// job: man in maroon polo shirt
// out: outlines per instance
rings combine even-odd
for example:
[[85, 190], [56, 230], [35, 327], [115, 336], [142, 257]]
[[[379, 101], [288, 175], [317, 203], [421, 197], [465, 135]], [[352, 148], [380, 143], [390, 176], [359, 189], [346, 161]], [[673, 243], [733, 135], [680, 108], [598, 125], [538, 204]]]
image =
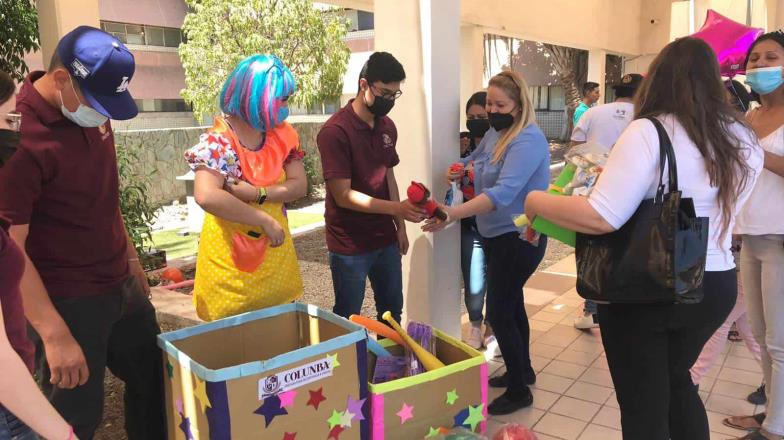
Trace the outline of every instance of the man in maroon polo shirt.
[[379, 320], [387, 309], [399, 323], [403, 305], [401, 255], [406, 254], [409, 246], [404, 221], [422, 222], [426, 212], [407, 201], [401, 202], [393, 169], [400, 162], [396, 151], [397, 131], [393, 122], [387, 115], [402, 92], [399, 88], [406, 75], [402, 66], [390, 53], [377, 52], [371, 55], [361, 71], [357, 96], [330, 118], [321, 129], [317, 139], [327, 189], [326, 206], [326, 235], [335, 296], [334, 313], [346, 317], [361, 312], [367, 278], [371, 281]]
[[127, 236], [119, 208], [119, 183], [113, 133], [108, 119], [131, 119], [138, 111], [127, 89], [135, 68], [133, 56], [119, 40], [98, 29], [82, 26], [64, 36], [58, 45], [48, 71], [31, 73], [23, 84], [15, 106], [22, 116], [20, 146], [0, 172], [0, 215], [11, 219], [10, 235], [26, 251], [26, 265], [21, 287], [26, 317], [34, 329], [37, 348], [37, 368], [44, 392], [81, 439], [91, 439], [102, 418], [105, 367], [125, 382], [125, 406], [126, 428], [130, 439], [165, 439], [162, 397], [162, 363], [155, 336], [160, 332], [148, 295], [149, 287], [132, 245]]

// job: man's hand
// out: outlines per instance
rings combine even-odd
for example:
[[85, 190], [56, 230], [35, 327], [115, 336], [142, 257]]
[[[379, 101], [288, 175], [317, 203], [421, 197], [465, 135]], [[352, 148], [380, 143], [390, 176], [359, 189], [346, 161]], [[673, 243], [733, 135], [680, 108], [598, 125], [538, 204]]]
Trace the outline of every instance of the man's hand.
[[133, 261], [129, 261], [131, 274], [134, 278], [136, 282], [138, 287], [142, 290], [145, 296], [149, 298], [150, 294], [150, 288], [147, 276], [138, 258]]
[[419, 223], [423, 221], [427, 216], [427, 212], [422, 208], [409, 200], [404, 201], [400, 202], [398, 207], [396, 217], [401, 217], [407, 221], [415, 223]]
[[43, 340], [46, 358], [51, 372], [50, 383], [62, 389], [71, 389], [85, 384], [89, 378], [89, 371], [85, 357], [81, 348], [66, 328], [55, 337]]
[[254, 202], [258, 199], [258, 189], [254, 186], [247, 182], [242, 180], [232, 180], [231, 182], [227, 180], [224, 186], [225, 190], [240, 200], [247, 203]]
[[397, 232], [397, 239], [399, 250], [401, 255], [406, 255], [408, 251], [409, 247], [409, 243], [405, 227], [398, 227]]

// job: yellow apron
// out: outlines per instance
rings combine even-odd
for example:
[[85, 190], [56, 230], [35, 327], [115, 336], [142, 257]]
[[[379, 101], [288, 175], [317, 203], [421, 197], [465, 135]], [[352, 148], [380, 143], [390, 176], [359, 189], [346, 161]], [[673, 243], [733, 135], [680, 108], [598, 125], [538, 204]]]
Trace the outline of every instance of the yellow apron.
[[[282, 246], [275, 248], [269, 247], [268, 238], [261, 227], [233, 223], [206, 213], [200, 240], [193, 297], [198, 316], [206, 322], [268, 307], [292, 302], [303, 293], [303, 285], [283, 203], [266, 202], [262, 205], [250, 204], [255, 208], [263, 211], [278, 221], [285, 232], [285, 239]], [[222, 119], [217, 119], [212, 131], [228, 137], [239, 157], [243, 178], [256, 186], [268, 186], [286, 181], [286, 176], [282, 166], [292, 150], [298, 148], [297, 134], [290, 125], [284, 124], [268, 132], [264, 147], [258, 153], [245, 150], [237, 141], [231, 130]]]

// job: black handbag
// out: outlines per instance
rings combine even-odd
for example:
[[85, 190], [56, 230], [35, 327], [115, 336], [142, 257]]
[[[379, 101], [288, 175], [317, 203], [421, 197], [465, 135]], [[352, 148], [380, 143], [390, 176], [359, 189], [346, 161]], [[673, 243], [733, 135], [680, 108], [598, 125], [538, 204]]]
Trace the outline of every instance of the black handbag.
[[[654, 118], [648, 118], [657, 129], [660, 145], [660, 176], [658, 190], [654, 199], [644, 199], [634, 214], [620, 229], [609, 234], [599, 235], [577, 234], [576, 245], [577, 279], [577, 291], [581, 297], [603, 303], [672, 303], [691, 304], [700, 302], [703, 297], [702, 287], [706, 260], [709, 229], [709, 218], [697, 217], [692, 198], [684, 198], [678, 189], [677, 168], [674, 151], [670, 139], [660, 122]], [[663, 183], [665, 160], [668, 166], [669, 186], [667, 194]]]

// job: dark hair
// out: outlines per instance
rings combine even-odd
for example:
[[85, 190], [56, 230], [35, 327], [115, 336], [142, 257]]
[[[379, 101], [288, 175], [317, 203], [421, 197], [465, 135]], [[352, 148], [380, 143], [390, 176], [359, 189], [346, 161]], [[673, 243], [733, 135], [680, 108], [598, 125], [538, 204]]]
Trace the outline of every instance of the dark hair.
[[473, 94], [469, 99], [466, 104], [466, 110], [465, 108], [466, 114], [471, 106], [477, 105], [484, 108], [486, 105], [486, 100], [487, 94], [484, 90]]
[[590, 92], [599, 87], [599, 84], [594, 82], [587, 82], [582, 85], [582, 93], [583, 97], [587, 95]]
[[387, 52], [374, 52], [365, 63], [360, 73], [359, 79], [366, 79], [370, 85], [378, 81], [385, 83], [399, 82], [405, 80], [406, 76], [403, 67], [397, 59], [391, 54]]
[[745, 159], [741, 141], [730, 129], [731, 124], [739, 123], [750, 129], [748, 125], [727, 101], [725, 88], [721, 79], [716, 55], [706, 42], [697, 38], [685, 37], [668, 44], [653, 61], [637, 95], [635, 104], [636, 118], [654, 117], [666, 114], [673, 114], [683, 127], [689, 137], [695, 144], [705, 161], [711, 185], [718, 188], [718, 199], [721, 210], [721, 238], [727, 234], [732, 220], [735, 204], [748, 183], [751, 173]]
[[776, 31], [767, 33], [762, 35], [756, 39], [747, 52], [744, 66], [748, 66], [749, 60], [751, 54], [758, 44], [764, 41], [770, 40], [776, 43], [784, 49], [784, 33], [781, 29]]
[[4, 71], [0, 71], [0, 104], [4, 104], [10, 99], [12, 98], [16, 90], [16, 85], [14, 81], [10, 75]]
[[63, 67], [63, 64], [56, 50], [55, 51], [50, 59], [50, 63], [47, 70], [49, 74], [50, 73], [53, 72], [56, 68]]
[[636, 94], [637, 90], [636, 88], [626, 87], [616, 87], [613, 89], [615, 94], [615, 98], [634, 98], [635, 94]]
[[748, 90], [739, 82], [735, 80], [729, 80], [725, 83], [725, 87], [729, 92], [738, 101], [731, 104], [740, 112], [745, 114], [749, 109], [750, 102], [756, 100]]

